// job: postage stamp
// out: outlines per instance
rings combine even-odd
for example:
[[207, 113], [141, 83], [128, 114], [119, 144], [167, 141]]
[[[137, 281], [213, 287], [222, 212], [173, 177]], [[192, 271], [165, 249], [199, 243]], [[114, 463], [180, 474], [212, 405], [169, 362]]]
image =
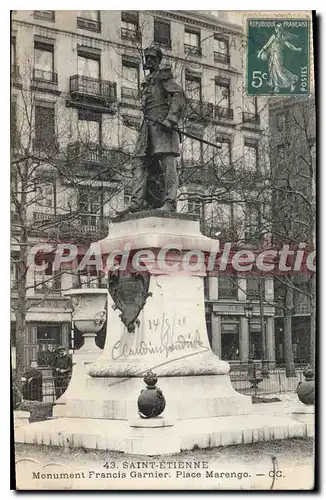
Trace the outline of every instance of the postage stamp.
[[310, 91], [310, 19], [247, 19], [247, 91], [249, 96], [262, 95], [308, 95]]

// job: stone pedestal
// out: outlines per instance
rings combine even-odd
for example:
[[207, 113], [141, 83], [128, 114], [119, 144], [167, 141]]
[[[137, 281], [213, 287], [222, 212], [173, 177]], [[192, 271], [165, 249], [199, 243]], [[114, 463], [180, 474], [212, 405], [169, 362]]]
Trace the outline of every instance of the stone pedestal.
[[159, 455], [180, 453], [181, 439], [176, 433], [174, 423], [160, 416], [149, 419], [142, 419], [140, 418], [129, 421], [129, 425], [130, 429], [126, 441], [126, 452], [132, 454], [146, 455], [153, 456]]
[[[132, 453], [155, 454], [173, 453], [198, 446], [202, 448], [304, 435], [305, 425], [288, 418], [280, 418], [276, 421], [253, 413], [251, 398], [240, 394], [233, 389], [229, 375], [229, 364], [221, 360], [211, 350], [206, 330], [203, 279], [206, 274], [205, 260], [212, 270], [218, 249], [218, 242], [201, 235], [198, 222], [190, 216], [178, 214], [164, 215], [150, 212], [132, 215], [113, 223], [108, 237], [93, 245], [93, 254], [109, 254], [109, 268], [114, 263], [112, 253], [120, 255], [127, 263], [126, 273], [135, 272], [135, 252], [138, 252], [138, 266], [140, 261], [150, 274], [148, 297], [142, 307], [133, 331], [127, 328], [121, 317], [122, 311], [114, 307], [118, 305], [123, 311], [123, 296], [117, 305], [108, 294], [108, 317], [105, 347], [97, 359], [93, 344], [88, 353], [88, 335], [85, 340], [86, 351], [80, 350], [81, 364], [76, 363], [76, 369], [63, 403], [54, 407], [54, 420], [21, 427], [15, 441], [22, 442], [114, 450]], [[142, 378], [149, 369], [158, 376], [158, 384], [166, 399], [163, 419], [138, 420], [137, 399], [143, 385]], [[90, 325], [94, 309], [79, 308], [80, 313], [84, 312], [84, 333], [95, 332]], [[131, 287], [132, 303], [142, 302], [143, 297], [135, 294], [135, 287]]]
[[[96, 337], [98, 332], [102, 327], [106, 319], [107, 299], [107, 289], [74, 289], [66, 292], [65, 295], [72, 298], [73, 312], [72, 318], [79, 331], [82, 333], [84, 342], [80, 349], [74, 353], [72, 359], [73, 367], [71, 379], [68, 387], [64, 394], [56, 401], [56, 405], [61, 405], [65, 404], [71, 398], [84, 393], [86, 381], [89, 377], [88, 373], [89, 365], [98, 359], [102, 351], [95, 343]], [[57, 407], [55, 406], [52, 413], [56, 415], [57, 411]]]
[[15, 429], [19, 427], [24, 426], [29, 423], [30, 416], [30, 412], [26, 411], [15, 410], [14, 413], [14, 429]]
[[315, 413], [315, 409], [314, 405], [305, 405], [301, 402], [293, 413], [292, 411], [292, 418], [297, 421], [306, 424], [307, 432], [307, 436], [312, 437], [314, 436]]

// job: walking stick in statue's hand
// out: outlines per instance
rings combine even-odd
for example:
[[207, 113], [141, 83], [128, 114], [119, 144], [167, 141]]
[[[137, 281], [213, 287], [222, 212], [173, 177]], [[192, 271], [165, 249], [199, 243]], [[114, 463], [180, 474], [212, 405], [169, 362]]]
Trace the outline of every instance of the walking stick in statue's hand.
[[153, 123], [154, 124], [158, 124], [161, 126], [170, 130], [173, 130], [186, 137], [188, 137], [218, 149], [222, 149], [220, 148], [222, 147], [212, 142], [205, 139], [199, 137], [195, 135], [184, 131], [180, 129], [176, 126], [173, 126], [169, 127], [162, 122], [158, 121], [160, 120], [155, 119], [145, 116], [144, 119]]

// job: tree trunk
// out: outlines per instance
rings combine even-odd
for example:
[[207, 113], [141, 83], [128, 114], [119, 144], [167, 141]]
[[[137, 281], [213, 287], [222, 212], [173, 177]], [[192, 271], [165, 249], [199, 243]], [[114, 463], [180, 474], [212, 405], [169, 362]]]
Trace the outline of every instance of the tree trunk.
[[310, 334], [310, 363], [311, 367], [315, 370], [315, 357], [316, 353], [315, 349], [316, 327], [316, 286], [315, 277], [313, 277], [311, 283], [311, 292], [310, 296], [311, 310]]
[[284, 323], [284, 354], [286, 369], [286, 377], [296, 377], [292, 344], [292, 320], [293, 298], [293, 290], [290, 286], [286, 288], [285, 297]]

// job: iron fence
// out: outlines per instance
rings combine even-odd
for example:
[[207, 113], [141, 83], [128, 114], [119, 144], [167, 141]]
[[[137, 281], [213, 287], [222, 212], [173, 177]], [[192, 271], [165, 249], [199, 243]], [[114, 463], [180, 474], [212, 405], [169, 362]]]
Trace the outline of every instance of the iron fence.
[[28, 382], [27, 380], [23, 385], [22, 391], [23, 401], [37, 401], [45, 403], [54, 403], [66, 390], [69, 384], [70, 378], [56, 378], [51, 376], [49, 377], [43, 377], [42, 384], [38, 383], [35, 381]]
[[285, 366], [275, 366], [275, 361], [268, 361], [254, 360], [247, 363], [235, 362], [231, 362], [230, 375], [231, 382], [235, 390], [241, 393], [249, 395], [270, 394], [274, 394], [288, 392], [295, 392], [299, 383], [305, 380], [303, 373], [306, 365], [297, 365], [295, 368], [295, 376], [291, 377], [287, 377]]

